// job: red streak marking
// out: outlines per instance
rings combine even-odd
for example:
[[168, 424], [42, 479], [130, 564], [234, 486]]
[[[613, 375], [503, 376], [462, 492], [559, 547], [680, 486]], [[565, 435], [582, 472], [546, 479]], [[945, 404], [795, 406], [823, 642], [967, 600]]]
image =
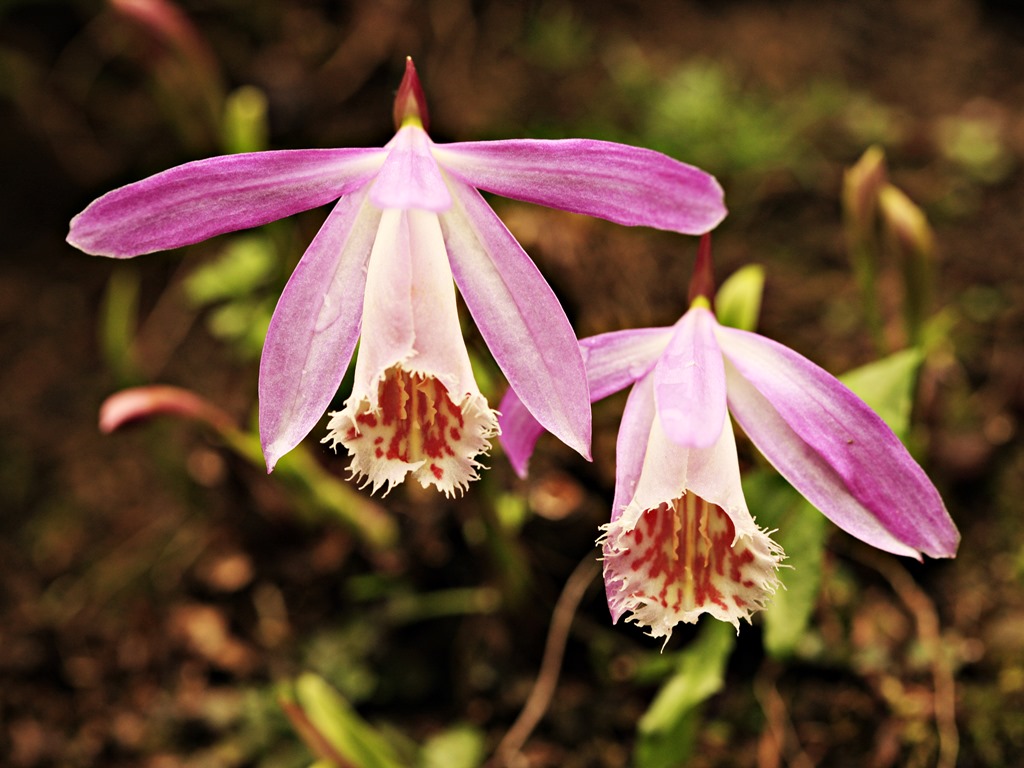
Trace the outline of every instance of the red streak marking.
[[443, 476], [443, 470], [435, 464], [431, 464], [430, 469], [436, 479], [441, 480]]

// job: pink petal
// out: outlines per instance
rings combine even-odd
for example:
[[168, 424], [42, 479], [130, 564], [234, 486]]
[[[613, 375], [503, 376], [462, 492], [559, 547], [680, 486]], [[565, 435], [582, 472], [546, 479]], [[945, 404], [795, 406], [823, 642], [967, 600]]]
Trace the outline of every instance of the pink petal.
[[637, 381], [630, 392], [622, 416], [616, 442], [616, 481], [610, 521], [615, 522], [632, 502], [643, 471], [651, 433], [655, 421], [656, 413], [652, 376], [648, 374]]
[[433, 152], [441, 166], [470, 185], [502, 196], [607, 219], [625, 225], [641, 225], [690, 234], [700, 234], [713, 228], [726, 216], [722, 188], [711, 175], [657, 152], [610, 142], [574, 139], [556, 141], [534, 140], [512, 140], [435, 145]]
[[370, 199], [378, 208], [411, 209], [439, 212], [447, 210], [451, 205], [451, 197], [437, 164], [430, 152], [431, 141], [424, 130], [415, 126], [406, 126], [400, 130], [387, 146], [388, 154], [373, 184]]
[[376, 236], [380, 212], [368, 205], [365, 193], [341, 199], [296, 267], [277, 304], [264, 345], [260, 368], [259, 389], [260, 434], [269, 473], [280, 457], [296, 446], [309, 432], [325, 412], [345, 373], [359, 335], [367, 261]]
[[716, 334], [727, 361], [726, 370], [729, 408], [756, 446], [784, 477], [827, 517], [850, 534], [882, 550], [909, 556], [953, 557], [960, 537], [935, 487], [889, 427], [872, 410], [830, 374], [793, 351], [773, 341], [746, 331], [717, 327]]
[[384, 150], [375, 148], [273, 151], [221, 156], [184, 164], [112, 191], [94, 201], [72, 220], [67, 242], [90, 254], [123, 258], [192, 244], [222, 233], [253, 227], [331, 202], [364, 185], [384, 159]]
[[476, 191], [456, 181], [450, 185], [456, 200], [451, 210], [440, 216], [455, 280], [481, 333], [503, 373], [527, 408], [547, 430], [585, 457], [590, 457], [591, 419], [589, 394], [581, 352], [571, 327], [554, 293], [522, 248]]
[[708, 309], [697, 307], [687, 312], [681, 320], [654, 369], [654, 384], [659, 420], [669, 438], [683, 447], [706, 448], [716, 443], [722, 431], [727, 416], [725, 375], [722, 355], [714, 336], [715, 319]]

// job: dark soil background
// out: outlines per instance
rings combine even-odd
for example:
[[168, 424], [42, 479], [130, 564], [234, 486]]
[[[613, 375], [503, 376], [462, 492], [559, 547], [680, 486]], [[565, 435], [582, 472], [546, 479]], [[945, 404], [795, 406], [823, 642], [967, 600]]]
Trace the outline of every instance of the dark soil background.
[[[386, 553], [372, 552], [335, 521], [302, 513], [294, 490], [228, 450], [200, 426], [164, 420], [104, 437], [95, 426], [102, 399], [128, 383], [167, 382], [196, 391], [248, 426], [256, 399], [256, 362], [211, 335], [203, 313], [182, 298], [181, 281], [219, 248], [217, 242], [121, 264], [85, 256], [64, 243], [68, 220], [99, 193], [181, 162], [222, 152], [205, 117], [201, 73], [183, 76], [145, 31], [98, 2], [15, 2], [0, 5], [0, 232], [0, 766], [279, 766], [311, 763], [277, 706], [273, 684], [312, 668], [343, 691], [365, 717], [420, 741], [457, 722], [476, 727], [492, 750], [515, 718], [537, 673], [553, 606], [570, 572], [588, 554], [611, 501], [614, 439], [621, 399], [597, 407], [594, 465], [544, 440], [526, 482], [517, 481], [498, 450], [484, 479], [456, 501], [402, 487], [384, 502], [400, 528], [399, 543]], [[761, 329], [837, 373], [873, 359], [844, 245], [839, 197], [843, 171], [874, 141], [885, 145], [891, 180], [927, 211], [937, 236], [935, 307], [946, 312], [949, 333], [922, 378], [915, 433], [923, 461], [964, 535], [958, 559], [920, 564], [878, 557], [836, 531], [830, 538], [821, 597], [802, 653], [786, 663], [765, 657], [757, 623], [742, 630], [723, 691], [706, 705], [691, 766], [924, 766], [937, 764], [943, 710], [954, 707], [959, 766], [1024, 765], [1024, 440], [1019, 429], [1024, 399], [1024, 8], [1008, 0], [585, 2], [216, 2], [182, 3], [212, 54], [211, 89], [257, 85], [267, 95], [272, 148], [379, 145], [391, 137], [390, 108], [406, 55], [414, 56], [428, 97], [435, 141], [577, 135], [645, 142], [702, 166], [723, 180], [732, 214], [715, 236], [720, 275], [755, 260], [768, 270]], [[581, 336], [624, 327], [672, 323], [682, 311], [695, 241], [495, 200], [496, 208], [551, 281]], [[633, 626], [612, 627], [596, 583], [580, 605], [552, 707], [523, 750], [522, 766], [620, 766], [629, 764], [636, 724], [658, 687], [636, 671], [658, 655], [658, 646]], [[112, 282], [137, 288], [139, 326], [120, 329], [133, 343], [130, 364], [119, 367], [100, 328]], [[500, 562], [478, 522], [508, 488], [525, 495], [530, 513]], [[693, 110], [691, 81], [710, 88], [703, 134], [671, 127], [675, 77]], [[295, 216], [289, 240], [296, 259], [325, 213]], [[937, 642], [956, 687], [939, 687], [920, 649]], [[309, 438], [309, 448], [328, 473], [343, 478], [345, 463]], [[665, 653], [684, 648], [692, 633], [680, 630]]]

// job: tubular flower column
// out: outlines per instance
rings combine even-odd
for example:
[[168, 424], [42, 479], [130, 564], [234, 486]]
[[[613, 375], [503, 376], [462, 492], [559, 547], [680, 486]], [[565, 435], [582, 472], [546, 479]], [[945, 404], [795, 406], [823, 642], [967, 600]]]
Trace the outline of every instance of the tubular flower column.
[[[781, 549], [753, 521], [744, 499], [730, 413], [761, 453], [793, 486], [840, 528], [874, 547], [904, 556], [955, 557], [960, 536], [933, 484], [881, 418], [834, 377], [795, 352], [760, 335], [719, 325], [711, 309], [710, 237], [704, 235], [691, 288], [691, 307], [674, 326], [614, 332], [580, 340], [593, 401], [632, 385], [619, 430], [616, 451], [616, 483], [611, 518], [601, 539], [607, 599], [614, 622], [629, 611], [631, 621], [648, 626], [653, 637], [667, 637], [678, 622], [694, 622], [702, 612], [736, 624], [764, 605], [776, 588]], [[503, 446], [518, 474], [525, 475], [528, 460], [543, 429], [510, 390], [500, 406]]]
[[400, 483], [408, 474], [449, 494], [476, 478], [476, 455], [486, 450], [498, 424], [474, 380], [458, 324], [454, 291], [456, 285], [509, 384], [536, 421], [583, 455], [589, 456], [591, 425], [586, 374], [576, 338], [551, 288], [477, 190], [629, 224], [699, 235], [717, 225], [725, 215], [721, 189], [712, 176], [653, 151], [592, 140], [516, 140], [436, 144], [429, 139], [426, 103], [413, 63], [410, 59], [394, 104], [397, 135], [383, 148], [274, 151], [209, 158], [177, 167], [103, 195], [72, 220], [68, 242], [91, 254], [122, 258], [185, 245], [338, 201], [288, 281], [271, 321], [260, 364], [260, 434], [268, 470], [310, 432], [334, 397], [361, 335], [355, 387], [343, 410], [332, 415], [327, 442], [344, 445], [352, 458], [351, 470], [375, 489]]

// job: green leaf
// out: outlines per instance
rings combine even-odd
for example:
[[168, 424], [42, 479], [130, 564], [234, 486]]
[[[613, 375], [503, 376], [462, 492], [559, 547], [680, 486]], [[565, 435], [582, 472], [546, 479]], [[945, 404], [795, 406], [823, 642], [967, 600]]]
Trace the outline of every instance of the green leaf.
[[892, 354], [886, 357], [850, 371], [838, 378], [869, 405], [903, 441], [909, 431], [914, 392], [919, 369], [924, 358], [923, 352], [917, 348], [910, 348]]
[[751, 472], [742, 480], [746, 498], [757, 499], [757, 523], [775, 531], [773, 537], [785, 551], [787, 558], [780, 574], [783, 587], [778, 590], [762, 614], [764, 625], [764, 643], [767, 653], [776, 658], [785, 658], [794, 654], [805, 635], [820, 591], [823, 552], [828, 529], [826, 518], [822, 515], [780, 476], [770, 471]]
[[485, 736], [477, 729], [470, 726], [456, 726], [433, 736], [422, 747], [419, 764], [420, 768], [476, 768], [482, 764], [485, 757]]
[[400, 760], [389, 740], [360, 717], [344, 698], [321, 678], [311, 673], [305, 673], [295, 681], [295, 695], [297, 703], [319, 735], [329, 743], [339, 756], [358, 768], [407, 768], [407, 764]]
[[696, 641], [680, 653], [675, 673], [669, 678], [639, 722], [634, 764], [639, 768], [671, 768], [685, 763], [693, 749], [699, 716], [698, 706], [723, 688], [726, 664], [735, 642], [736, 632], [732, 625], [709, 619], [703, 622], [701, 632]]
[[222, 139], [226, 153], [254, 152], [268, 149], [268, 102], [263, 90], [247, 84], [229, 94], [224, 104], [223, 135]]
[[138, 324], [138, 302], [140, 281], [137, 270], [119, 264], [111, 273], [107, 286], [100, 315], [100, 344], [106, 363], [121, 382], [136, 382], [139, 378], [134, 342]]
[[267, 283], [277, 267], [277, 256], [270, 240], [259, 233], [234, 237], [218, 258], [204, 265], [191, 274], [185, 282], [185, 289], [190, 301], [199, 306], [247, 296], [255, 289]]
[[755, 330], [758, 322], [765, 279], [764, 267], [753, 264], [737, 270], [722, 283], [715, 296], [715, 308], [718, 321], [723, 325], [749, 331]]

